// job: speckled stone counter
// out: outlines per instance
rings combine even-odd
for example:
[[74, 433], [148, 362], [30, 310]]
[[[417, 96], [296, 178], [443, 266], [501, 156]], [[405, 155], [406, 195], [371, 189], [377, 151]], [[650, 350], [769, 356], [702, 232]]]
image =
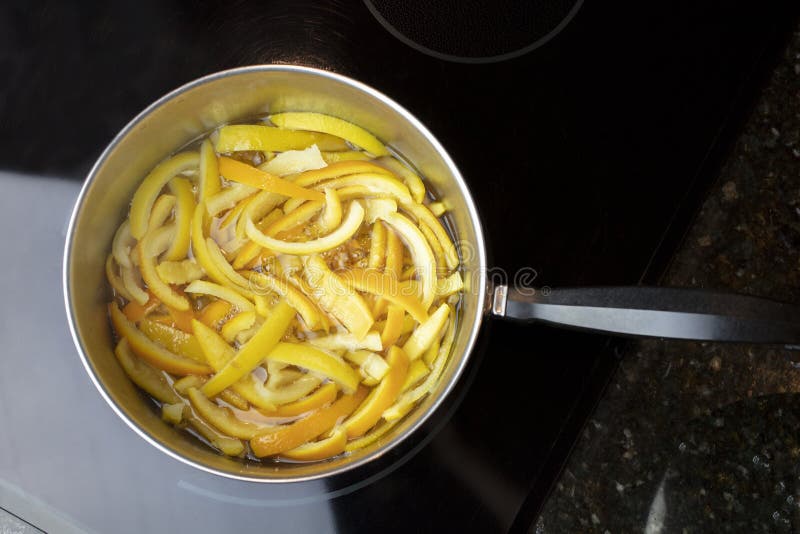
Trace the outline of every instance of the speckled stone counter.
[[[800, 352], [778, 347], [654, 341], [632, 343], [533, 529], [537, 533], [584, 532], [615, 533], [800, 532]], [[800, 303], [800, 32], [798, 28], [764, 90], [719, 178], [666, 276], [664, 285], [726, 289]]]

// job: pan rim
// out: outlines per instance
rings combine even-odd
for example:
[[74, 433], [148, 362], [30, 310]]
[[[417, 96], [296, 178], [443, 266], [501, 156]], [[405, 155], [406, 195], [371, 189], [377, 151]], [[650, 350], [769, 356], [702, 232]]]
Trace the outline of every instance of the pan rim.
[[[165, 454], [185, 464], [205, 472], [230, 479], [248, 482], [281, 484], [305, 482], [331, 477], [356, 469], [377, 459], [393, 449], [420, 428], [439, 408], [461, 378], [473, 351], [484, 316], [487, 281], [484, 275], [487, 263], [483, 228], [473, 198], [459, 170], [445, 149], [427, 128], [411, 113], [392, 99], [364, 83], [343, 75], [307, 66], [276, 64], [265, 64], [241, 67], [219, 71], [193, 80], [169, 92], [149, 105], [122, 128], [102, 152], [88, 173], [75, 202], [70, 218], [65, 240], [62, 270], [62, 284], [67, 321], [72, 339], [82, 363], [92, 382], [111, 409], [139, 436]], [[460, 335], [469, 335], [459, 362], [450, 379], [430, 406], [403, 432], [398, 434], [370, 453], [356, 460], [311, 474], [296, 476], [253, 476], [215, 468], [186, 457], [139, 426], [113, 398], [109, 390], [100, 380], [88, 355], [88, 350], [78, 332], [78, 322], [71, 295], [72, 257], [76, 227], [83, 210], [86, 198], [102, 167], [123, 140], [147, 117], [171, 101], [196, 88], [220, 79], [259, 72], [295, 72], [326, 78], [355, 89], [387, 106], [402, 117], [429, 142], [444, 161], [464, 199], [476, 238], [475, 248], [477, 255], [478, 276], [473, 277], [477, 284], [473, 290], [476, 294], [476, 315], [469, 333], [460, 332]]]

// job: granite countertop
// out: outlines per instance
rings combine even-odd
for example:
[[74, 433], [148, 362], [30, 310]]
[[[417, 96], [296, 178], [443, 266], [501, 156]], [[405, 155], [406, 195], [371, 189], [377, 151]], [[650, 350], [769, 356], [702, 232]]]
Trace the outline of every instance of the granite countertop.
[[[631, 344], [533, 529], [537, 533], [584, 532], [615, 533], [800, 532], [800, 352], [781, 347], [651, 340]], [[667, 273], [662, 285], [725, 289], [800, 303], [800, 32], [798, 28], [765, 87], [716, 183]]]

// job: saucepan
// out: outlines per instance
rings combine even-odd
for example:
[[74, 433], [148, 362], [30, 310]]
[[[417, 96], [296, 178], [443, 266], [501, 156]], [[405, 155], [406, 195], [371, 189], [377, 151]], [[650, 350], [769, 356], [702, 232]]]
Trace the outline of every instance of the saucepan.
[[[267, 65], [238, 68], [213, 74], [187, 84], [161, 98], [135, 117], [110, 143], [91, 170], [77, 200], [66, 239], [63, 272], [65, 303], [70, 329], [83, 365], [105, 401], [136, 433], [163, 452], [198, 469], [236, 479], [260, 482], [288, 482], [309, 480], [339, 474], [372, 461], [398, 445], [428, 419], [454, 387], [465, 369], [483, 321], [490, 315], [624, 335], [753, 342], [788, 343], [800, 342], [800, 314], [798, 307], [751, 297], [678, 289], [634, 287], [537, 290], [510, 285], [488, 272], [484, 233], [476, 206], [461, 173], [442, 145], [412, 114], [383, 94], [358, 81], [326, 71], [297, 66]], [[416, 167], [437, 197], [447, 201], [449, 226], [458, 245], [465, 287], [459, 306], [457, 332], [450, 359], [435, 389], [384, 438], [351, 454], [316, 463], [262, 463], [223, 457], [188, 434], [166, 424], [130, 381], [115, 358], [106, 305], [110, 297], [104, 275], [104, 262], [117, 226], [126, 214], [132, 194], [148, 170], [168, 155], [217, 126], [274, 112], [291, 110], [316, 111], [340, 117], [366, 128]]]

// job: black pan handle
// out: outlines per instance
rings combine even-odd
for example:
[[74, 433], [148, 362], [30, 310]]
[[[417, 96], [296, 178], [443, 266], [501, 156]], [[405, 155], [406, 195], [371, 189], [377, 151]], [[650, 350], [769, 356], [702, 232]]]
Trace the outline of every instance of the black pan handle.
[[649, 337], [696, 340], [761, 343], [800, 344], [800, 306], [745, 295], [715, 292], [699, 289], [685, 289], [654, 287], [598, 287], [559, 289], [541, 289], [519, 288], [497, 285], [491, 296], [491, 310], [494, 315], [520, 321], [545, 323], [561, 327], [636, 337]]

